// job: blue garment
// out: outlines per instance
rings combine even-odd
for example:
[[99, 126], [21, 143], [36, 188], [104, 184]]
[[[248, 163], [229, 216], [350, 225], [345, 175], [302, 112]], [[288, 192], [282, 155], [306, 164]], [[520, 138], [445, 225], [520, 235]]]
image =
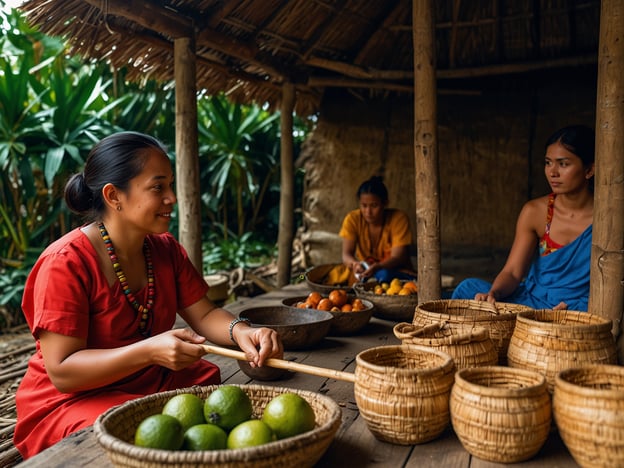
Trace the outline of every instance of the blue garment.
[[[526, 278], [510, 296], [499, 299], [503, 302], [522, 304], [537, 309], [551, 309], [561, 302], [565, 302], [570, 310], [587, 311], [589, 294], [592, 229], [591, 224], [580, 236], [571, 243], [545, 256], [536, 255]], [[474, 299], [475, 294], [489, 292], [492, 283], [474, 278], [469, 278], [459, 283], [452, 295], [452, 299]]]

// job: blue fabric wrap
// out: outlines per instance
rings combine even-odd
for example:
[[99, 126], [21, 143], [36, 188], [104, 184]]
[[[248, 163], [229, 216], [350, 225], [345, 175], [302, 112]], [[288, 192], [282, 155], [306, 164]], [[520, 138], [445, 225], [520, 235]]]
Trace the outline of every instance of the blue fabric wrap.
[[[587, 311], [589, 292], [592, 231], [591, 224], [580, 236], [571, 243], [545, 256], [536, 255], [526, 278], [510, 296], [499, 300], [505, 302], [521, 304], [538, 309], [551, 309], [561, 302], [565, 302], [570, 310]], [[457, 299], [474, 299], [475, 294], [488, 292], [492, 284], [476, 278], [470, 278], [463, 281], [458, 285], [453, 293], [452, 298]]]

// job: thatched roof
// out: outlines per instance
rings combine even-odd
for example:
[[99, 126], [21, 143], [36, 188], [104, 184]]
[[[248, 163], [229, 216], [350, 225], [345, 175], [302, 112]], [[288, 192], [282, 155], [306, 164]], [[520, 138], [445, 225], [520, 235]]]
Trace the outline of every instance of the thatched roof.
[[[173, 80], [173, 47], [175, 38], [196, 36], [198, 88], [211, 93], [225, 91], [234, 99], [245, 102], [268, 102], [275, 107], [281, 99], [281, 85], [287, 81], [295, 82], [297, 91], [296, 109], [301, 115], [317, 111], [324, 90], [329, 87], [345, 87], [356, 93], [412, 93], [413, 87], [412, 0], [30, 0], [21, 7], [45, 33], [69, 37], [74, 51], [87, 58], [107, 59], [116, 67], [128, 66], [128, 78], [134, 80], [149, 78], [166, 81]], [[596, 62], [600, 12], [600, 0], [501, 0], [437, 0], [432, 2], [435, 10], [437, 78], [453, 80], [462, 78], [511, 73]]]

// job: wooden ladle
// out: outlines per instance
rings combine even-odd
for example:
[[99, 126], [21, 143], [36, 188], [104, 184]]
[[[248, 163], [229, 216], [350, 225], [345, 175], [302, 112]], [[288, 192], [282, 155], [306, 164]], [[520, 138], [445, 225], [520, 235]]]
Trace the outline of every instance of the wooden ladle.
[[[270, 358], [264, 361], [265, 366], [299, 372], [322, 377], [333, 378], [339, 380], [355, 383], [355, 374], [336, 370], [313, 366], [275, 358]], [[212, 345], [202, 345], [206, 354], [213, 354], [232, 358], [243, 361], [248, 360], [244, 352], [239, 351]]]

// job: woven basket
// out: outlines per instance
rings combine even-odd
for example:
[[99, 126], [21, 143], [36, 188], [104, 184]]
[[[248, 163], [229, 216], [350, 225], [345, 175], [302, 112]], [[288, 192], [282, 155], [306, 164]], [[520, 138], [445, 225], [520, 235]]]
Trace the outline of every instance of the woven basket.
[[219, 386], [214, 386], [193, 387], [154, 394], [127, 402], [108, 410], [98, 417], [94, 424], [94, 431], [97, 441], [105, 450], [112, 463], [118, 467], [168, 467], [187, 468], [200, 466], [209, 467], [311, 467], [320, 459], [330, 444], [341, 423], [341, 411], [338, 405], [329, 397], [313, 392], [295, 389], [254, 385], [239, 385], [251, 398], [254, 410], [254, 417], [260, 417], [264, 408], [273, 397], [286, 392], [297, 393], [306, 399], [315, 411], [316, 427], [311, 431], [289, 438], [250, 448], [207, 451], [172, 451], [138, 447], [132, 443], [137, 426], [147, 416], [161, 412], [164, 405], [172, 396], [182, 393], [193, 393], [204, 399]]
[[624, 466], [624, 367], [609, 365], [588, 365], [562, 371], [556, 377], [553, 399], [553, 409], [554, 417], [563, 441], [577, 463], [584, 467], [602, 467], [607, 468]]
[[547, 439], [551, 425], [551, 403], [544, 376], [536, 372], [499, 366], [489, 366], [462, 370], [456, 373], [455, 381], [450, 398], [450, 409], [452, 426], [464, 448], [474, 456], [493, 462], [502, 463], [513, 463], [531, 458], [538, 452]]
[[382, 346], [365, 350], [357, 355], [356, 362], [354, 392], [357, 406], [369, 429], [377, 439], [395, 444], [408, 445], [427, 442], [439, 436], [449, 424], [449, 411], [448, 406], [455, 368], [451, 357], [443, 352], [420, 346]]
[[324, 264], [312, 268], [306, 272], [305, 279], [308, 286], [312, 291], [316, 291], [325, 295], [329, 294], [332, 290], [343, 289], [350, 293], [352, 290], [350, 285], [346, 283], [342, 284], [330, 285], [325, 283], [328, 272], [340, 264]]
[[417, 294], [401, 296], [397, 295], [380, 295], [373, 292], [374, 288], [378, 283], [374, 281], [370, 281], [365, 283], [357, 283], [353, 286], [356, 296], [369, 301], [373, 303], [375, 307], [373, 314], [375, 317], [396, 322], [407, 321], [411, 321], [414, 315], [415, 309], [418, 303], [418, 298]]
[[498, 363], [498, 354], [487, 329], [480, 327], [469, 329], [455, 328], [444, 322], [416, 328], [413, 324], [403, 323], [396, 324], [393, 330], [396, 337], [402, 340], [402, 344], [407, 346], [414, 345], [427, 346], [449, 354], [453, 358], [457, 371], [464, 368], [494, 365]]
[[498, 353], [498, 364], [505, 365], [507, 361], [507, 351], [511, 337], [513, 333], [516, 321], [516, 316], [519, 312], [534, 310], [526, 306], [515, 304], [498, 302], [494, 305], [486, 301], [481, 301], [458, 299], [447, 299], [445, 300], [437, 300], [423, 303], [417, 306], [412, 322], [415, 326], [420, 327], [442, 322], [447, 322], [450, 326], [464, 328], [482, 327], [487, 329]]
[[553, 310], [544, 309], [520, 313], [517, 318], [516, 325], [508, 350], [508, 362], [510, 366], [534, 370], [545, 375], [551, 394], [554, 388], [555, 376], [559, 371], [572, 367], [576, 367], [586, 364], [613, 364], [617, 362], [616, 345], [611, 331], [612, 323], [609, 319], [584, 312], [564, 310]]

